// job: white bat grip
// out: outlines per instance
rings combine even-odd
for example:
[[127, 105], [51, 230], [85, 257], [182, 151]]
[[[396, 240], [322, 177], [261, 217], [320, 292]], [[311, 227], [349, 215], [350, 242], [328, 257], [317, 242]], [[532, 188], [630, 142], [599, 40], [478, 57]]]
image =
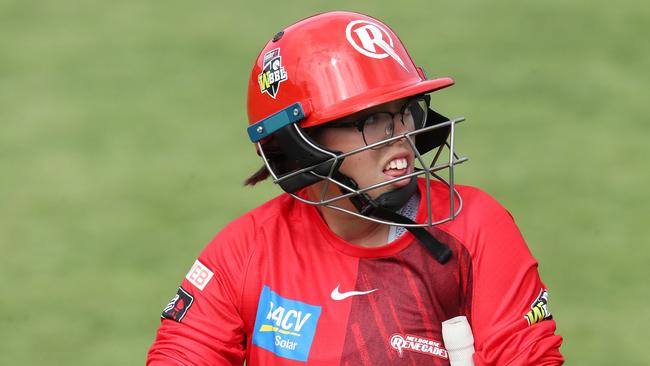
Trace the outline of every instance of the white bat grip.
[[444, 344], [448, 354], [451, 366], [474, 366], [472, 356], [474, 352], [474, 341], [471, 328], [465, 316], [458, 316], [442, 322], [442, 335]]

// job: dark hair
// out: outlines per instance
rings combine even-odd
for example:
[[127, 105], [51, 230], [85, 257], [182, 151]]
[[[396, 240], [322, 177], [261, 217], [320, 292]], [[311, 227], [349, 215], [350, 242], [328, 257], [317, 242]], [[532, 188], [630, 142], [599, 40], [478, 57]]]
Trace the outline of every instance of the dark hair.
[[270, 175], [270, 174], [265, 164], [264, 166], [260, 167], [257, 171], [247, 178], [246, 177], [245, 181], [242, 183], [247, 186], [253, 186], [262, 181], [266, 180]]

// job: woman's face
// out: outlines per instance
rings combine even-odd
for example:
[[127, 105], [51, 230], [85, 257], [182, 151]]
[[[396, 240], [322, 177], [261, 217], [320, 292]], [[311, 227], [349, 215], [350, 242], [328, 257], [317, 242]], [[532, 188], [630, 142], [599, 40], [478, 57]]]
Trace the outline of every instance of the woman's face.
[[[414, 153], [408, 142], [404, 138], [375, 149], [369, 149], [346, 157], [339, 169], [341, 173], [350, 177], [358, 184], [359, 188], [364, 188], [414, 172]], [[394, 137], [405, 132], [405, 126], [400, 122], [401, 114], [398, 113], [405, 103], [407, 99], [400, 99], [355, 114], [344, 119], [351, 122], [349, 128], [323, 128], [318, 135], [314, 137], [318, 143], [329, 149], [345, 153], [366, 146], [361, 132], [354, 126], [352, 122], [368, 116], [376, 112], [386, 112], [397, 113], [394, 117]], [[405, 179], [367, 192], [371, 197], [375, 198], [388, 191], [405, 186], [409, 183], [410, 179]]]

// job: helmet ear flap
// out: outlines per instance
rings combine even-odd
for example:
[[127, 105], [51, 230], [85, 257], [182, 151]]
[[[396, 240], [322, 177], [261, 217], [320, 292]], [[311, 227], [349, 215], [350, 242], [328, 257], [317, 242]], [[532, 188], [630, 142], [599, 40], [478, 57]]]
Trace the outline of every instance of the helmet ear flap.
[[[450, 126], [435, 129], [416, 135], [415, 144], [420, 154], [424, 154], [444, 144], [449, 136], [450, 130]], [[434, 126], [449, 121], [450, 119], [436, 112], [430, 108], [428, 108], [426, 121], [424, 127]]]
[[[327, 150], [316, 143], [296, 124], [290, 124], [273, 133], [273, 139], [262, 146], [263, 151], [275, 176], [279, 179], [278, 183], [284, 191], [291, 193], [322, 180], [319, 176], [329, 176], [332, 169], [337, 170], [342, 162], [343, 158], [335, 159], [340, 152]], [[283, 176], [308, 167], [312, 167], [311, 169], [284, 179]]]

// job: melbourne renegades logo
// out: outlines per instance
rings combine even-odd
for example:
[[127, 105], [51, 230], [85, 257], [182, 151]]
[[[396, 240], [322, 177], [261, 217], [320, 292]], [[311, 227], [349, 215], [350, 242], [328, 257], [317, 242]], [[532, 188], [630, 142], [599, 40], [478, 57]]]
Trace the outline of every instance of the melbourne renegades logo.
[[398, 351], [399, 357], [402, 357], [404, 351], [409, 351], [434, 356], [446, 360], [448, 359], [448, 354], [440, 342], [416, 336], [410, 335], [394, 334], [390, 340], [391, 347]]
[[280, 87], [280, 83], [288, 79], [288, 76], [286, 71], [282, 64], [279, 47], [266, 53], [263, 58], [263, 67], [262, 71], [258, 76], [258, 85], [259, 83], [261, 93], [266, 93], [270, 96], [275, 99]]
[[377, 23], [363, 20], [357, 20], [349, 23], [346, 28], [346, 37], [349, 43], [360, 53], [371, 58], [382, 59], [390, 57], [400, 64], [402, 68], [408, 71], [403, 61], [394, 49], [394, 43], [388, 31]]

